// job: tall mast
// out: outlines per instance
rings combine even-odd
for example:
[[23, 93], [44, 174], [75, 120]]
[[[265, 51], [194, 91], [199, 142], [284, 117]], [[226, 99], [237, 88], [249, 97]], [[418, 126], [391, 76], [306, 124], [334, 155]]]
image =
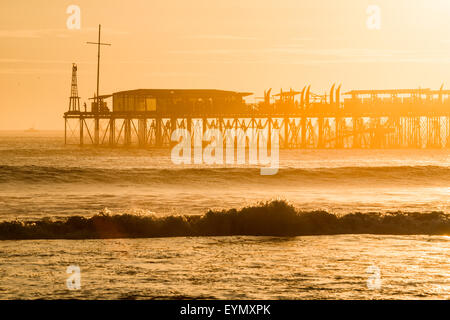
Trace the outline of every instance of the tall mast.
[[100, 57], [101, 45], [106, 45], [110, 46], [112, 44], [106, 43], [101, 43], [101, 26], [99, 23], [98, 34], [98, 41], [96, 42], [87, 42], [87, 44], [94, 44], [98, 46], [98, 52], [97, 71], [97, 86], [96, 101], [97, 111], [100, 111], [99, 98], [100, 95], [99, 90], [100, 69]]

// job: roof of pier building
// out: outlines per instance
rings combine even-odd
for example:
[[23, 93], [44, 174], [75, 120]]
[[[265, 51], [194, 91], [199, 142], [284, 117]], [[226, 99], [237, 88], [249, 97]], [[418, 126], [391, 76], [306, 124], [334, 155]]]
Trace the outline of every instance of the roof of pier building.
[[197, 97], [201, 98], [202, 97], [214, 98], [215, 97], [224, 97], [237, 96], [244, 97], [254, 94], [249, 92], [241, 92], [221, 90], [211, 89], [136, 89], [134, 90], [130, 90], [115, 92], [114, 95], [150, 95], [156, 97], [164, 98], [176, 96]]

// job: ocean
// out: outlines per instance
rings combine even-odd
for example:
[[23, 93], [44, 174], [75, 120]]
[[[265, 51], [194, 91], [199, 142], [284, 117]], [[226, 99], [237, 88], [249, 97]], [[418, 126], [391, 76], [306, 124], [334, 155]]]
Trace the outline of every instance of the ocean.
[[[104, 299], [406, 299], [450, 299], [450, 150], [280, 150], [280, 171], [274, 176], [262, 176], [258, 167], [243, 165], [238, 166], [178, 165], [172, 163], [169, 148], [151, 150], [65, 146], [63, 132], [0, 132], [0, 299], [57, 299], [61, 298]], [[70, 266], [80, 267], [81, 285], [77, 290], [68, 290], [66, 269]]]

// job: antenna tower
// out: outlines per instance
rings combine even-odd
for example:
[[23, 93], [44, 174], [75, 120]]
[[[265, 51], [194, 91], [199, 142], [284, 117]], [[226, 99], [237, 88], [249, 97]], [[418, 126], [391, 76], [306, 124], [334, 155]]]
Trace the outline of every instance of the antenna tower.
[[75, 111], [79, 112], [80, 110], [80, 97], [78, 96], [77, 77], [77, 65], [73, 62], [72, 69], [72, 77], [71, 90], [71, 94], [69, 102], [69, 111]]

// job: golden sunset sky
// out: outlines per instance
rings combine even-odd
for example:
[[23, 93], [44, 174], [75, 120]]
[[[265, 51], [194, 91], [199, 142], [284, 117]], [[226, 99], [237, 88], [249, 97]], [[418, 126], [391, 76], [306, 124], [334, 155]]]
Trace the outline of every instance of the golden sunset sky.
[[[102, 23], [103, 41], [112, 43], [111, 47], [103, 47], [101, 71], [101, 93], [140, 88], [206, 88], [249, 91], [259, 97], [265, 89], [300, 88], [311, 83], [313, 92], [322, 93], [330, 88], [333, 82], [343, 83], [343, 89], [440, 87], [443, 82], [450, 89], [450, 0], [277, 0], [208, 0], [121, 1], [1, 0], [0, 5], [0, 87], [1, 93], [0, 130], [25, 129], [34, 125], [37, 129], [64, 129], [62, 115], [68, 107], [72, 61], [78, 64], [79, 92], [83, 102], [94, 94], [96, 79], [96, 47], [85, 43], [97, 40], [97, 26]], [[367, 15], [366, 10], [369, 5], [378, 5], [381, 9], [381, 30], [369, 30], [366, 25]], [[81, 10], [81, 30], [71, 30], [66, 27], [67, 14], [66, 10], [69, 5], [78, 5]]]

